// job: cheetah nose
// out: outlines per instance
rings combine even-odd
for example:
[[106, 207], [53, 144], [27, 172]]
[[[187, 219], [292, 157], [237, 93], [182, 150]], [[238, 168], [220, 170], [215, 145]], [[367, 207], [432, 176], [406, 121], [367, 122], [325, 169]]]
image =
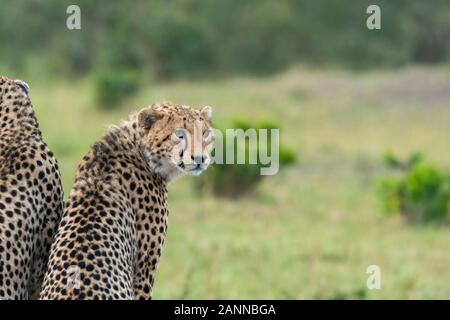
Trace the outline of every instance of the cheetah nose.
[[199, 165], [203, 164], [204, 160], [204, 157], [201, 155], [197, 155], [195, 156], [191, 156], [191, 160], [196, 164], [199, 166]]

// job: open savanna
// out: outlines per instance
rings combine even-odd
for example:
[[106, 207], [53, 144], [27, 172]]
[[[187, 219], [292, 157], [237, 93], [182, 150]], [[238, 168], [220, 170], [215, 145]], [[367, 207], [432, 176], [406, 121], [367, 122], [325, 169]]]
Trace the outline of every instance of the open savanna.
[[[446, 170], [450, 170], [450, 69], [414, 67], [392, 71], [363, 72], [331, 71], [297, 68], [266, 78], [235, 77], [223, 80], [177, 81], [162, 84], [145, 81], [138, 93], [113, 110], [105, 111], [96, 106], [94, 81], [90, 78], [73, 81], [44, 81], [40, 79], [27, 79], [31, 88], [31, 95], [45, 139], [59, 160], [66, 194], [70, 191], [77, 165], [92, 143], [104, 133], [108, 124], [117, 123], [131, 112], [157, 101], [168, 100], [198, 107], [210, 104], [214, 109], [214, 120], [224, 126], [236, 118], [274, 121], [281, 126], [281, 143], [295, 150], [298, 163], [264, 179], [255, 195], [234, 201], [215, 198], [196, 189], [191, 177], [182, 178], [169, 187], [170, 222], [167, 240], [157, 274], [154, 295], [155, 299], [182, 298], [262, 298], [312, 299], [349, 298], [386, 299], [401, 298], [450, 298], [450, 228], [446, 226], [409, 226], [396, 216], [382, 215], [375, 193], [375, 182], [384, 172], [380, 160], [385, 151], [390, 150], [402, 157], [416, 150], [423, 152], [427, 160]], [[366, 268], [374, 263], [382, 269], [382, 286], [380, 290], [367, 290], [366, 285]]]

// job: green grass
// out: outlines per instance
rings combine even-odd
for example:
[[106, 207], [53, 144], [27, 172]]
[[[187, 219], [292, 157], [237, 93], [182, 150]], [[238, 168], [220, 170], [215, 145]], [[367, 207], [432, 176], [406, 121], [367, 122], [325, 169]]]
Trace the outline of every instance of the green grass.
[[[450, 74], [448, 69], [412, 68], [391, 72], [353, 73], [296, 68], [277, 76], [263, 79], [233, 78], [225, 80], [196, 82], [180, 81], [164, 84], [147, 83], [138, 94], [110, 114], [96, 107], [91, 78], [76, 82], [56, 83], [29, 80], [33, 102], [46, 140], [59, 159], [66, 195], [70, 189], [77, 164], [93, 142], [104, 133], [106, 125], [117, 122], [131, 112], [156, 101], [169, 100], [194, 106], [213, 105], [215, 122], [226, 123], [237, 117], [255, 120], [272, 119], [282, 125], [281, 134], [282, 143], [297, 150], [298, 164], [264, 180], [257, 195], [234, 202], [199, 195], [189, 178], [183, 178], [169, 187], [170, 216], [169, 231], [154, 289], [154, 299], [175, 298], [286, 298], [290, 299], [375, 298], [450, 298], [450, 254], [448, 249], [450, 231], [448, 227], [413, 227], [405, 225], [399, 218], [382, 215], [375, 197], [374, 182], [381, 173], [380, 158], [387, 149], [402, 156], [414, 151], [422, 151], [430, 161], [445, 169], [450, 169], [450, 108], [450, 94], [446, 88]], [[382, 274], [382, 290], [366, 290], [366, 268], [373, 264], [380, 266]]]

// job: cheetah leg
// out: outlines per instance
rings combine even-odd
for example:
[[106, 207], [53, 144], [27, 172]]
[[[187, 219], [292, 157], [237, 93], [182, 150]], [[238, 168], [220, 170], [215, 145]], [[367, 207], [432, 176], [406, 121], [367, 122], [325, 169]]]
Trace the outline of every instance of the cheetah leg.
[[[152, 292], [154, 281], [154, 273], [156, 268], [156, 264], [152, 264], [149, 255], [144, 255], [138, 260], [144, 260], [140, 263], [145, 267], [139, 269], [136, 273], [134, 279], [134, 288], [135, 300], [152, 300]], [[141, 259], [144, 257], [146, 259]]]

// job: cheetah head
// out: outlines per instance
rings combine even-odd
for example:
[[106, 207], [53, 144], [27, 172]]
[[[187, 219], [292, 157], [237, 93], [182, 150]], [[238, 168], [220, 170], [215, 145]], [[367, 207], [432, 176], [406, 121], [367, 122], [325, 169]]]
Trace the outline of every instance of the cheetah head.
[[210, 155], [212, 149], [214, 137], [211, 122], [212, 111], [211, 107], [207, 106], [200, 110], [196, 110], [187, 106], [177, 105], [166, 101], [165, 103], [153, 105], [140, 111], [137, 116], [137, 122], [141, 133], [145, 157], [152, 171], [169, 181], [176, 177], [184, 175], [199, 175], [206, 170], [210, 163], [211, 156]]

